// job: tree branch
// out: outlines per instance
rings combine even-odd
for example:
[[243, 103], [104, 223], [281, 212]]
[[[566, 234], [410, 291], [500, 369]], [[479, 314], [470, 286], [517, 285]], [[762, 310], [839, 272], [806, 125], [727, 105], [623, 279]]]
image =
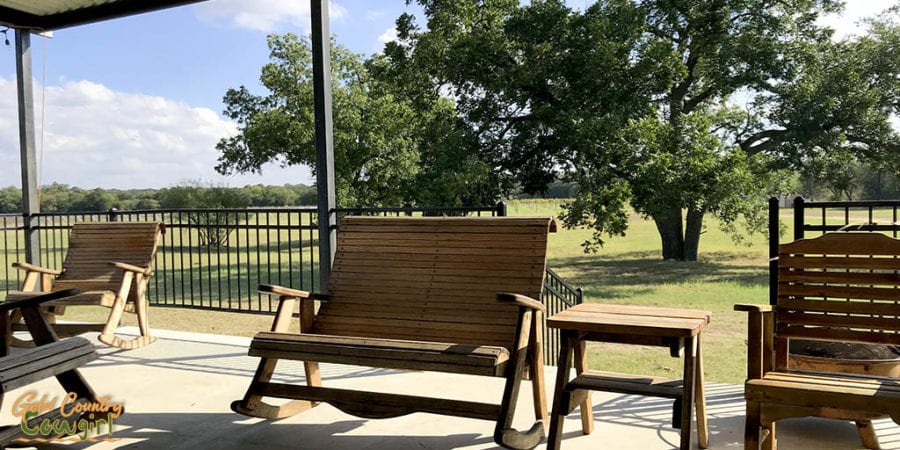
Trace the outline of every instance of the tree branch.
[[690, 87], [695, 82], [695, 75], [694, 71], [699, 59], [689, 48], [689, 55], [686, 63], [687, 71], [687, 75], [684, 80], [674, 86], [670, 92], [670, 117], [673, 117], [676, 112], [686, 113], [684, 101]]
[[775, 139], [786, 134], [787, 130], [773, 130], [765, 130], [755, 133], [739, 143], [742, 150], [749, 155], [757, 154], [767, 150], [774, 145]]
[[715, 86], [710, 86], [702, 92], [695, 96], [689, 99], [685, 100], [683, 108], [683, 113], [690, 113], [695, 109], [704, 101], [710, 98], [716, 91]]

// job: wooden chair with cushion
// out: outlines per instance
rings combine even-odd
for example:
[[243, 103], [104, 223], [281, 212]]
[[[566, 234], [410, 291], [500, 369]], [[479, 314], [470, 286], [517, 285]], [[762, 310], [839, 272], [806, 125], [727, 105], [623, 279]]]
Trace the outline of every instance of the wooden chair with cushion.
[[736, 305], [735, 309], [749, 312], [748, 379], [745, 386], [746, 410], [745, 449], [776, 449], [776, 421], [787, 418], [810, 416], [856, 421], [863, 441], [869, 448], [878, 448], [870, 421], [873, 417], [888, 416], [900, 424], [900, 379], [893, 376], [852, 374], [835, 367], [810, 370], [799, 364], [789, 352], [790, 340], [847, 342], [881, 345], [900, 345], [900, 241], [878, 233], [840, 232], [780, 245], [778, 259], [778, 292], [776, 305]]
[[[338, 230], [336, 254], [326, 296], [275, 286], [261, 286], [259, 291], [280, 296], [279, 307], [271, 331], [255, 335], [248, 354], [262, 358], [244, 398], [232, 404], [232, 409], [242, 414], [273, 419], [288, 417], [324, 401], [352, 415], [369, 418], [385, 418], [420, 412], [484, 419], [496, 422], [493, 439], [499, 444], [511, 448], [534, 448], [543, 437], [547, 414], [540, 323], [544, 308], [538, 300], [542, 292], [548, 232], [556, 228], [551, 218], [490, 217], [480, 218], [392, 217], [344, 217]], [[381, 368], [432, 371], [506, 378], [503, 390], [496, 393], [497, 404], [441, 398], [439, 385], [434, 387], [435, 396], [418, 396], [403, 392], [387, 393], [323, 387], [318, 362], [360, 365]], [[537, 422], [525, 433], [511, 428], [519, 387], [526, 373], [530, 374]], [[307, 386], [272, 381], [278, 360], [304, 360]], [[296, 299], [300, 299], [300, 334], [287, 332]], [[264, 396], [293, 400], [277, 405], [264, 401]]]
[[[83, 305], [101, 305], [111, 309], [105, 323], [55, 323], [55, 329], [60, 336], [71, 336], [89, 331], [100, 331], [99, 341], [114, 347], [129, 349], [145, 346], [157, 340], [150, 333], [148, 322], [148, 302], [146, 294], [159, 239], [164, 230], [163, 224], [156, 222], [86, 222], [74, 224], [69, 239], [68, 251], [59, 271], [19, 262], [12, 265], [27, 272], [20, 291], [11, 291], [7, 298], [13, 300], [34, 296], [36, 292], [49, 292], [73, 288], [80, 289], [82, 294], [45, 304], [56, 315], [63, 315], [66, 306]], [[131, 339], [124, 339], [116, 335], [115, 331], [121, 320], [123, 312], [135, 313], [141, 335]], [[24, 329], [19, 323], [15, 329]]]

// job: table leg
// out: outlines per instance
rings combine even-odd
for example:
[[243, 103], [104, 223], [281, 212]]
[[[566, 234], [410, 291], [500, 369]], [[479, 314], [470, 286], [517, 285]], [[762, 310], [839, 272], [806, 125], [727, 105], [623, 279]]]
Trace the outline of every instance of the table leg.
[[[594, 425], [592, 410], [591, 392], [587, 390], [585, 399], [579, 406], [582, 425], [582, 430], [585, 435], [592, 434]], [[575, 345], [574, 350], [574, 363], [576, 375], [580, 375], [584, 372], [588, 370], [588, 364], [586, 348], [586, 342], [582, 340]]]
[[680, 433], [681, 431], [680, 450], [686, 450], [691, 449], [694, 396], [696, 377], [695, 378], [697, 349], [696, 340], [693, 336], [685, 339], [683, 379], [682, 407]]
[[695, 404], [699, 447], [703, 450], [709, 447], [708, 425], [706, 411], [706, 402], [704, 382], [702, 343], [701, 335], [697, 335], [696, 340], [697, 353], [696, 360], [696, 377]]
[[573, 358], [573, 351], [577, 344], [577, 332], [568, 330], [560, 330], [560, 340], [561, 346], [558, 359], [558, 367], [553, 397], [553, 401], [550, 424], [547, 440], [547, 450], [556, 450], [560, 448], [560, 444], [564, 419], [567, 412], [562, 409], [563, 399], [566, 394], [566, 386], [569, 380], [569, 373]]

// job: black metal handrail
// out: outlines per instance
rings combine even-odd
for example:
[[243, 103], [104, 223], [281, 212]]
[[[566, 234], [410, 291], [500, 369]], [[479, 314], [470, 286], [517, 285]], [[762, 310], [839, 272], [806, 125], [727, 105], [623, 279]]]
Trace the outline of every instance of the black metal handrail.
[[[68, 230], [78, 221], [160, 221], [167, 226], [159, 246], [148, 296], [152, 305], [252, 313], [272, 313], [277, 306], [270, 297], [258, 295], [256, 288], [259, 284], [277, 284], [303, 290], [318, 291], [317, 208], [292, 208], [210, 209], [182, 209], [55, 213], [34, 214], [41, 243], [39, 254], [42, 266], [60, 270], [68, 244]], [[4, 293], [21, 287], [23, 272], [11, 268], [12, 262], [25, 260], [24, 237], [26, 222], [21, 214], [0, 214], [0, 261], [2, 265], [0, 285]], [[349, 214], [386, 215], [473, 215], [506, 216], [507, 204], [501, 203], [495, 206], [474, 208], [349, 208], [336, 210], [339, 218]], [[571, 286], [548, 267], [541, 300], [547, 309], [547, 315], [552, 315], [582, 301], [582, 291]], [[555, 365], [558, 336], [557, 330], [548, 330], [544, 322], [545, 362]]]
[[568, 308], [583, 302], [583, 289], [574, 287], [565, 281], [551, 268], [547, 267], [541, 299], [546, 309], [546, 313], [542, 317], [542, 324], [544, 348], [544, 360], [546, 365], [556, 365], [558, 360], [558, 351], [560, 347], [559, 329], [550, 329], [546, 323], [547, 318]]

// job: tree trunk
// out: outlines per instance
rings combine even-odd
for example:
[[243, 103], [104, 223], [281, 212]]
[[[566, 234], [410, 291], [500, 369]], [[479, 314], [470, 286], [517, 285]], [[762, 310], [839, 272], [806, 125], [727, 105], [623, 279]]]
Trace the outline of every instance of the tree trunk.
[[875, 176], [873, 188], [873, 200], [881, 200], [883, 193], [883, 178], [884, 172], [881, 170], [877, 170]]
[[704, 212], [700, 210], [688, 209], [686, 217], [686, 222], [684, 244], [684, 261], [697, 261], [700, 236], [701, 235]]
[[671, 208], [664, 214], [653, 218], [661, 238], [662, 248], [662, 255], [664, 259], [684, 260], [684, 239], [681, 208]]

